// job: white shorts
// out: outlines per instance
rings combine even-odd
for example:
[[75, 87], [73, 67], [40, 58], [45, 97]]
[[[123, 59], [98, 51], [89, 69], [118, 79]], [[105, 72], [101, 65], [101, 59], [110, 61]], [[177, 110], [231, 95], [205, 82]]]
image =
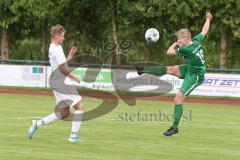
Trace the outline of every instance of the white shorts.
[[[81, 101], [81, 99], [82, 99], [80, 95], [76, 94], [67, 94], [61, 93], [55, 90], [53, 90], [54, 96], [55, 94], [56, 102], [56, 108], [61, 108], [72, 107]], [[77, 93], [77, 90], [76, 91]]]

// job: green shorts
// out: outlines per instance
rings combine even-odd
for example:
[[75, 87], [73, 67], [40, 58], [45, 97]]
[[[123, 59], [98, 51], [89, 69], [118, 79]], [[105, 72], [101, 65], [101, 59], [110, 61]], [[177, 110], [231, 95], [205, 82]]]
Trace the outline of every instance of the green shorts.
[[195, 73], [190, 71], [188, 67], [188, 65], [184, 64], [180, 65], [178, 65], [180, 72], [181, 77], [179, 78], [184, 79], [183, 83], [180, 89], [180, 92], [186, 96], [188, 96], [195, 88], [203, 83], [204, 79], [204, 74]]

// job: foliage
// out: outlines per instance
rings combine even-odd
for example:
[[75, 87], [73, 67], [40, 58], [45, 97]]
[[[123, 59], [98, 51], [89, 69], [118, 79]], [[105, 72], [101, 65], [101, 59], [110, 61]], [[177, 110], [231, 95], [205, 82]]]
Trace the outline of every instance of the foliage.
[[[117, 33], [119, 42], [126, 40], [132, 41], [132, 47], [128, 49], [125, 53], [128, 57], [129, 61], [150, 61], [167, 65], [182, 63], [181, 59], [177, 58], [167, 57], [165, 53], [167, 49], [176, 39], [175, 32], [181, 28], [189, 28], [194, 36], [202, 31], [201, 30], [205, 20], [205, 10], [210, 9], [214, 16], [211, 27], [203, 46], [205, 51], [206, 60], [209, 67], [219, 67], [220, 39], [221, 38], [219, 26], [223, 26], [228, 34], [227, 57], [227, 67], [232, 68], [236, 67], [240, 65], [240, 53], [239, 49], [240, 39], [240, 31], [239, 27], [240, 23], [239, 15], [240, 11], [240, 0], [226, 0], [222, 1], [214, 0], [210, 1], [200, 0], [173, 0], [169, 1], [163, 0], [115, 0], [111, 1], [109, 0], [104, 1], [98, 0], [54, 0], [50, 1], [46, 0], [20, 0], [16, 1], [10, 0], [0, 0], [0, 28], [8, 30], [10, 38], [10, 44], [11, 58], [18, 58], [27, 59], [31, 57], [18, 56], [24, 52], [18, 45], [21, 45], [26, 39], [30, 40], [32, 44], [42, 45], [42, 35], [47, 34], [48, 43], [50, 39], [49, 30], [51, 26], [58, 23], [63, 25], [67, 31], [64, 49], [68, 51], [70, 42], [74, 42], [79, 48], [80, 54], [86, 53], [98, 56], [105, 60], [108, 55], [104, 48], [106, 43], [112, 40], [112, 22], [111, 15], [113, 10], [116, 15]], [[155, 44], [147, 44], [144, 38], [144, 33], [148, 27], [153, 27], [158, 29], [160, 33], [160, 40]], [[41, 56], [35, 56], [36, 59]], [[40, 46], [36, 47], [40, 49]]]

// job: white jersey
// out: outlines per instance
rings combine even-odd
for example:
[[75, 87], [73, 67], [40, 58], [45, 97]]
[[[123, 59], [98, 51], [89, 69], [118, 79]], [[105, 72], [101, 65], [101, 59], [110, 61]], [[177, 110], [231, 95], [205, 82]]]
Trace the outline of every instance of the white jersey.
[[81, 100], [81, 95], [80, 97], [75, 87], [73, 86], [69, 86], [64, 83], [66, 76], [60, 72], [59, 67], [58, 69], [59, 65], [65, 64], [63, 65], [67, 68], [68, 68], [67, 61], [65, 56], [61, 45], [58, 45], [51, 43], [49, 49], [49, 61], [51, 66], [52, 72], [52, 73], [50, 77], [49, 82], [50, 85], [53, 90], [56, 100], [56, 106], [57, 108], [66, 107], [71, 107], [73, 106]]
[[61, 45], [58, 45], [51, 43], [49, 49], [49, 59], [52, 70], [53, 71], [60, 65], [66, 62], [67, 61], [65, 56]]

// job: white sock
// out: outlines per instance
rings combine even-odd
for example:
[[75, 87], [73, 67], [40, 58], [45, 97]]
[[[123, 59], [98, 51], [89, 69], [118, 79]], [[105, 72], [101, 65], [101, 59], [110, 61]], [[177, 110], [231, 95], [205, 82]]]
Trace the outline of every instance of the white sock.
[[37, 121], [37, 127], [41, 127], [39, 126], [44, 125], [55, 121], [60, 119], [58, 115], [57, 117], [57, 113], [53, 113], [45, 117], [40, 120]]
[[78, 132], [80, 128], [82, 118], [83, 114], [83, 111], [75, 110], [77, 111], [74, 111], [72, 122], [72, 126], [71, 133], [70, 137], [76, 137]]
[[39, 120], [37, 120], [37, 127], [39, 127], [43, 125], [43, 120], [41, 119]]

